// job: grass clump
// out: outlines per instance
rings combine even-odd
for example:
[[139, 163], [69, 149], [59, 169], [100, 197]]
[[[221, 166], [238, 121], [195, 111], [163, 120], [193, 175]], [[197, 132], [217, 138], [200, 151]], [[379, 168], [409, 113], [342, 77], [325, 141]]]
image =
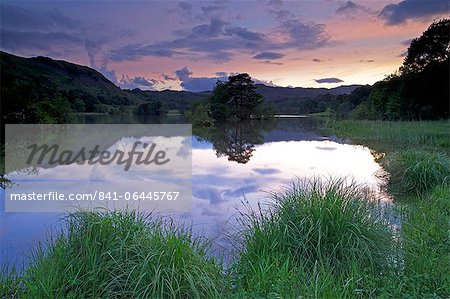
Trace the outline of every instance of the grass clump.
[[399, 292], [406, 294], [411, 298], [450, 298], [450, 262], [450, 221], [450, 185], [438, 185], [429, 194], [419, 197], [414, 200], [410, 201], [404, 214], [402, 226], [402, 234], [404, 262], [403, 276], [402, 277], [403, 283], [399, 284]]
[[406, 194], [410, 193], [417, 194], [422, 194], [447, 181], [450, 175], [450, 162], [447, 156], [442, 153], [436, 153], [419, 150], [409, 149], [394, 153], [387, 158], [384, 164], [385, 168], [390, 174], [389, 184], [390, 190], [394, 193]]
[[19, 293], [19, 298], [216, 298], [220, 295], [223, 285], [221, 267], [212, 259], [206, 256], [207, 244], [194, 239], [188, 230], [178, 227], [172, 223], [154, 219], [150, 220], [134, 212], [125, 212], [80, 212], [69, 215], [66, 220], [66, 231], [59, 234], [55, 241], [46, 250], [41, 247], [35, 251], [32, 264], [20, 279], [22, 286]]
[[245, 231], [241, 232], [243, 248], [235, 266], [237, 276], [236, 281], [238, 292], [253, 293], [263, 296], [275, 294], [289, 297], [303, 295], [319, 297], [328, 296], [342, 297], [355, 296], [357, 292], [365, 292], [363, 281], [366, 275], [378, 275], [386, 264], [391, 246], [390, 230], [376, 213], [375, 204], [369, 201], [367, 195], [356, 185], [347, 183], [343, 180], [334, 180], [324, 181], [316, 179], [295, 184], [280, 195], [274, 194], [267, 211], [253, 211], [240, 217]]

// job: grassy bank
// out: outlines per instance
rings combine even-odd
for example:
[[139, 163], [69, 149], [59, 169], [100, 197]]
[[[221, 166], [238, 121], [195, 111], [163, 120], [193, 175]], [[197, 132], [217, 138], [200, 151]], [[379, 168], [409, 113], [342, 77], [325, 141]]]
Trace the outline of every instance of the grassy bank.
[[191, 235], [189, 230], [170, 221], [146, 217], [131, 212], [119, 213], [79, 212], [65, 218], [66, 228], [54, 239], [33, 251], [32, 265], [19, 275], [4, 270], [2, 274], [1, 297], [10, 298], [450, 298], [450, 238], [450, 169], [448, 151], [448, 122], [392, 123], [344, 121], [330, 123], [329, 129], [342, 138], [354, 137], [353, 142], [370, 146], [377, 151], [386, 150], [386, 155], [380, 161], [389, 173], [388, 190], [395, 194], [393, 212], [399, 220], [392, 228], [381, 216], [381, 209], [364, 190], [343, 180], [325, 181], [316, 180], [301, 182], [272, 197], [260, 210], [249, 210], [239, 216], [241, 226], [235, 237], [238, 241], [235, 259], [226, 272], [219, 261], [209, 257], [206, 240]]
[[398, 294], [404, 297], [415, 298], [449, 298], [450, 294], [450, 254], [450, 240], [449, 236], [450, 230], [450, 185], [441, 185], [434, 188], [430, 193], [412, 198], [408, 198], [408, 203], [401, 202], [404, 210], [403, 217], [402, 230], [404, 262], [404, 268], [401, 274], [398, 278], [397, 289]]
[[390, 152], [402, 149], [412, 148], [433, 151], [444, 151], [449, 154], [450, 144], [450, 121], [420, 121], [402, 122], [380, 121], [361, 121], [353, 120], [335, 121], [329, 120], [324, 127], [324, 131], [331, 134], [335, 134], [344, 139], [349, 139], [354, 143], [368, 146], [381, 152]]
[[365, 145], [378, 152], [375, 157], [381, 157], [380, 162], [389, 175], [387, 189], [395, 195], [395, 207], [401, 219], [394, 255], [398, 257], [392, 272], [380, 291], [381, 297], [407, 298], [450, 298], [450, 282], [448, 274], [450, 270], [450, 126], [449, 121], [403, 122], [356, 121], [328, 121], [325, 131], [331, 132], [342, 138], [349, 138], [355, 143]]
[[82, 212], [69, 215], [66, 220], [66, 229], [46, 246], [40, 246], [33, 251], [31, 266], [20, 276], [14, 278], [14, 273], [2, 275], [2, 298], [213, 298], [220, 297], [225, 286], [220, 265], [212, 259], [206, 256], [207, 244], [193, 237], [190, 232], [182, 227], [160, 219], [147, 218], [132, 212]]

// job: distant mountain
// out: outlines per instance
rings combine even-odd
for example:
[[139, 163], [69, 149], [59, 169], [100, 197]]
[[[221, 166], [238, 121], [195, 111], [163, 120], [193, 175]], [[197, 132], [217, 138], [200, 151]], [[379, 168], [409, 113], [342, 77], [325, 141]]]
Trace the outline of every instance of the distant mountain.
[[160, 101], [164, 103], [169, 109], [175, 109], [181, 111], [185, 110], [192, 104], [199, 101], [206, 100], [211, 93], [212, 92], [200, 92], [178, 91], [171, 90], [155, 91], [144, 91], [137, 89], [133, 89], [135, 90], [128, 91], [141, 100], [146, 101]]
[[72, 107], [76, 103], [84, 107], [81, 111], [92, 112], [101, 105], [127, 106], [137, 104], [140, 100], [131, 94], [123, 91], [94, 69], [64, 61], [55, 60], [45, 57], [25, 58], [13, 55], [0, 51], [1, 87], [1, 93], [2, 101], [5, 105], [4, 108], [13, 109], [16, 113], [19, 108], [26, 109], [25, 105], [32, 106], [47, 99], [51, 100], [58, 95], [68, 100]]
[[355, 89], [363, 85], [357, 85], [341, 86], [329, 89], [325, 88], [309, 88], [297, 87], [293, 88], [285, 87], [276, 87], [268, 86], [261, 84], [257, 84], [257, 92], [264, 96], [265, 100], [269, 102], [274, 101], [285, 99], [291, 99], [295, 98], [299, 99], [304, 98], [313, 98], [322, 95], [328, 94], [332, 95], [336, 95], [349, 94]]
[[[0, 51], [1, 93], [2, 122], [34, 122], [51, 121], [62, 122], [67, 121], [63, 116], [71, 112], [114, 112], [131, 110], [139, 104], [149, 101], [162, 101], [168, 109], [186, 110], [193, 103], [207, 99], [211, 92], [195, 92], [166, 90], [160, 91], [122, 90], [97, 71], [91, 68], [67, 62], [44, 57], [24, 58]], [[300, 88], [273, 87], [257, 84], [257, 91], [265, 97], [266, 102], [270, 103], [281, 112], [285, 112], [312, 111], [321, 110], [338, 95], [349, 93], [360, 85], [342, 86], [330, 89], [322, 88]], [[317, 100], [317, 96], [327, 95], [325, 98]], [[312, 108], [308, 103], [316, 100]]]

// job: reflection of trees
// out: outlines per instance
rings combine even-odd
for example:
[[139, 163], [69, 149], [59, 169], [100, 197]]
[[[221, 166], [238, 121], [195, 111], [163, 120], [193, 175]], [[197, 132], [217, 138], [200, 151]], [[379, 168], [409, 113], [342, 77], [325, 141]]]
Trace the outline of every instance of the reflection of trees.
[[247, 120], [249, 121], [233, 122], [229, 122], [218, 124], [213, 128], [193, 128], [194, 134], [200, 139], [206, 140], [212, 143], [218, 157], [223, 156], [227, 156], [229, 161], [233, 161], [244, 164], [248, 162], [252, 156], [255, 144], [262, 144], [264, 141], [264, 136], [260, 133], [273, 129], [274, 125], [274, 121], [257, 121]]

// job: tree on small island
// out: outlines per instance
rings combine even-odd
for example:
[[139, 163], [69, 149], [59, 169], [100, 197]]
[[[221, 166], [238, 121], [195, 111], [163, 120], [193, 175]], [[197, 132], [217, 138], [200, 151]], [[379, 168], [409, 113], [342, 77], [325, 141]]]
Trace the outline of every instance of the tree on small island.
[[[235, 120], [241, 120], [253, 118], [262, 118], [261, 111], [268, 115], [272, 113], [267, 109], [262, 109], [261, 106], [264, 101], [264, 97], [256, 92], [256, 87], [249, 74], [245, 73], [229, 76], [227, 82], [217, 81], [211, 96], [206, 102], [194, 105], [187, 114], [188, 118], [195, 124], [204, 125], [210, 125], [216, 121]], [[210, 120], [205, 120], [205, 111]], [[201, 115], [201, 119], [197, 118]]]

